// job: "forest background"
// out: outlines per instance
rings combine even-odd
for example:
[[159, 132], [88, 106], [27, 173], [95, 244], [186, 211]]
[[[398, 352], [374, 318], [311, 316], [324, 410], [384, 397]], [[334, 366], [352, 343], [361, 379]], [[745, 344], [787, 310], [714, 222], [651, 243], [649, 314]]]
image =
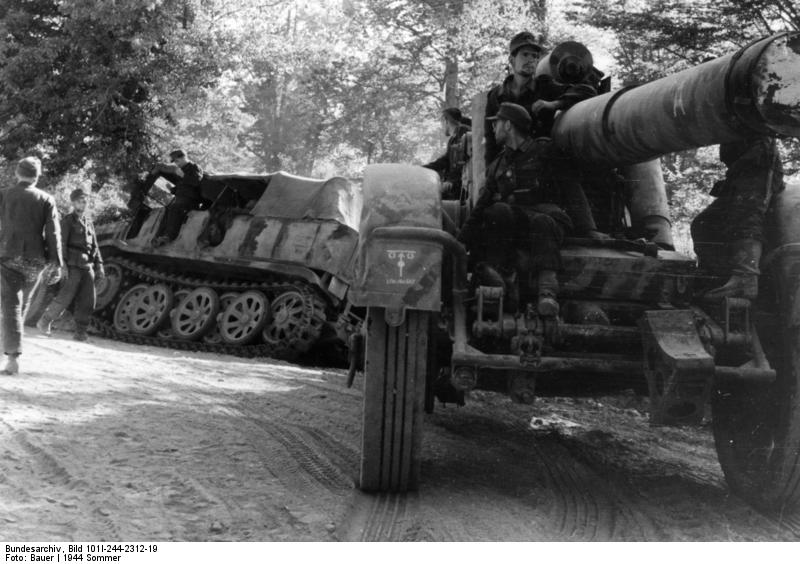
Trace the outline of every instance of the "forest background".
[[[15, 160], [31, 153], [41, 157], [46, 170], [41, 186], [52, 191], [65, 210], [69, 191], [77, 187], [93, 189], [96, 221], [107, 221], [124, 215], [125, 183], [180, 146], [207, 171], [264, 173], [279, 170], [315, 177], [338, 175], [358, 179], [367, 163], [390, 162], [426, 163], [442, 151], [445, 142], [438, 119], [442, 107], [458, 106], [468, 113], [472, 97], [505, 77], [508, 39], [521, 30], [531, 30], [548, 48], [568, 39], [582, 41], [594, 52], [596, 65], [613, 78], [613, 88], [650, 81], [733, 51], [752, 39], [780, 31], [800, 29], [800, 7], [792, 0], [15, 0], [0, 0], [0, 169], [8, 186]], [[663, 160], [678, 238], [685, 240], [687, 222], [709, 201], [708, 189], [724, 172], [714, 147], [665, 156]], [[781, 142], [788, 176], [800, 171], [800, 149], [796, 140]]]

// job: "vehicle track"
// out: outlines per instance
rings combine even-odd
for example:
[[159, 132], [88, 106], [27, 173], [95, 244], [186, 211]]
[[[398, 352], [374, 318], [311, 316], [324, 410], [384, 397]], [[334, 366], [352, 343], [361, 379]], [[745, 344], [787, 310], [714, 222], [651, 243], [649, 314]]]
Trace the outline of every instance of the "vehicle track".
[[275, 420], [266, 419], [256, 414], [238, 409], [241, 419], [256, 430], [250, 437], [262, 437], [255, 446], [272, 474], [299, 496], [312, 500], [319, 495], [342, 495], [353, 489], [353, 480], [344, 471], [329, 460], [325, 454], [325, 448], [303, 433]]
[[[88, 515], [100, 526], [99, 540], [109, 541], [121, 538], [120, 531], [109, 512], [101, 509], [94, 500], [95, 494], [87, 480], [79, 476], [75, 469], [61, 461], [64, 457], [58, 457], [46, 446], [38, 443], [31, 437], [29, 432], [16, 428], [5, 421], [0, 421], [8, 431], [13, 441], [20, 446], [31, 462], [32, 471], [40, 475], [45, 490], [54, 489], [58, 492], [55, 496], [60, 496], [64, 491], [68, 494], [62, 499], [52, 499], [66, 509], [74, 509], [78, 515], [77, 519], [84, 518]], [[67, 522], [63, 525], [71, 527], [71, 523]]]
[[[549, 499], [546, 509], [534, 508], [545, 512], [544, 525], [549, 531], [547, 536], [553, 540], [651, 540], [657, 538], [657, 530], [649, 516], [641, 510], [640, 504], [626, 493], [624, 486], [576, 458], [562, 443], [557, 433], [532, 430], [527, 419], [508, 417], [499, 418], [496, 411], [476, 403], [470, 409], [468, 428], [471, 435], [478, 445], [495, 443], [502, 450], [509, 453], [523, 453], [504, 462], [513, 472], [513, 479], [535, 481], [540, 480]], [[451, 430], [453, 424], [465, 425], [464, 421], [446, 422], [446, 428]]]
[[413, 528], [410, 517], [418, 513], [419, 499], [418, 494], [412, 493], [407, 494], [389, 493], [369, 494], [358, 492], [353, 495], [352, 507], [346, 519], [347, 527], [341, 536], [339, 540], [350, 541], [379, 542], [417, 540], [434, 540], [429, 537], [419, 539], [419, 527]]

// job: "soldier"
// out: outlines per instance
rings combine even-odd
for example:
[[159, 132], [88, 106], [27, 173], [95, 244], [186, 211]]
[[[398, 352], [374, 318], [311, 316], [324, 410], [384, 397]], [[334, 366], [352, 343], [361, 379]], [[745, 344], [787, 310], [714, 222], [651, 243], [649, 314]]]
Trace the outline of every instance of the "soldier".
[[70, 196], [73, 212], [65, 216], [61, 222], [64, 261], [68, 269], [64, 282], [56, 298], [48, 307], [37, 323], [37, 327], [42, 334], [50, 336], [52, 322], [60, 317], [64, 310], [74, 301], [75, 340], [86, 341], [90, 317], [94, 309], [96, 297], [95, 286], [95, 278], [102, 280], [105, 276], [103, 263], [92, 222], [85, 216], [88, 200], [87, 194], [81, 189], [74, 189]]
[[55, 269], [55, 278], [60, 277], [62, 264], [61, 241], [57, 210], [53, 197], [36, 187], [41, 171], [41, 163], [36, 157], [27, 157], [18, 162], [15, 171], [17, 182], [15, 186], [0, 192], [0, 295], [4, 352], [8, 358], [3, 374], [17, 374], [19, 370], [18, 358], [22, 351], [23, 321], [32, 296], [47, 264]]
[[183, 222], [190, 211], [199, 209], [203, 199], [199, 188], [203, 177], [203, 171], [197, 164], [189, 160], [185, 151], [180, 148], [169, 153], [170, 159], [178, 167], [177, 174], [181, 178], [172, 191], [175, 197], [172, 203], [168, 206], [164, 223], [164, 234], [153, 241], [155, 246], [160, 246], [176, 238]]
[[462, 141], [465, 135], [470, 132], [470, 127], [466, 123], [459, 108], [447, 108], [442, 113], [442, 121], [445, 135], [448, 136], [447, 148], [445, 154], [433, 161], [423, 166], [439, 173], [442, 180], [442, 199], [463, 199], [461, 191], [462, 185], [462, 171], [466, 159], [464, 154]]
[[[490, 90], [487, 97], [486, 116], [495, 116], [502, 103], [511, 102], [524, 107], [532, 117], [531, 133], [533, 137], [549, 136], [556, 111], [565, 110], [581, 100], [597, 95], [596, 89], [587, 84], [557, 84], [548, 74], [534, 78], [536, 70], [544, 50], [537, 42], [530, 32], [525, 31], [514, 36], [509, 43], [509, 67], [511, 72], [503, 82]], [[487, 166], [496, 159], [503, 146], [496, 140], [491, 124], [487, 118], [484, 131], [485, 139], [485, 161]]]
[[775, 139], [765, 136], [757, 136], [749, 139], [719, 145], [720, 160], [728, 166], [725, 178], [714, 185], [711, 194], [717, 198], [693, 220], [691, 227], [691, 232], [697, 254], [701, 263], [713, 263], [715, 257], [725, 256], [732, 274], [724, 286], [706, 292], [706, 299], [720, 300], [726, 297], [756, 299], [758, 292], [759, 265], [764, 237], [764, 220], [772, 195], [784, 189], [782, 164]]
[[523, 107], [507, 102], [502, 104], [497, 114], [489, 118], [495, 137], [505, 148], [487, 169], [486, 180], [473, 209], [458, 236], [459, 241], [465, 244], [476, 261], [483, 261], [499, 268], [511, 301], [515, 300], [515, 267], [516, 249], [531, 251], [531, 270], [538, 273], [538, 312], [544, 316], [554, 316], [558, 313], [556, 272], [561, 268], [560, 247], [566, 232], [593, 237], [603, 237], [596, 230], [588, 203], [575, 174], [556, 160], [550, 140], [534, 140], [531, 136], [531, 117]]

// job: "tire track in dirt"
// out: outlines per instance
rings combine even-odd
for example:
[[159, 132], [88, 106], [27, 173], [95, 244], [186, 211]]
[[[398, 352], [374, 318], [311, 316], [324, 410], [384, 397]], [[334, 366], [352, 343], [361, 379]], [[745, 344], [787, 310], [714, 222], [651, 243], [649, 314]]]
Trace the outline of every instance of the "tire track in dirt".
[[63, 507], [77, 509], [83, 506], [89, 510], [77, 512], [83, 517], [90, 515], [101, 527], [100, 541], [107, 541], [122, 538], [119, 529], [114, 521], [110, 518], [110, 514], [96, 505], [91, 498], [94, 493], [85, 479], [76, 477], [73, 469], [66, 467], [46, 446], [38, 444], [30, 438], [30, 434], [25, 430], [17, 429], [7, 422], [2, 420], [3, 425], [9, 430], [12, 438], [34, 462], [33, 468], [43, 474], [42, 481], [47, 487], [58, 486], [74, 494], [69, 499], [65, 499], [60, 502]]
[[403, 494], [391, 493], [366, 494], [358, 491], [354, 496], [353, 505], [345, 520], [346, 529], [341, 535], [341, 540], [348, 541], [379, 542], [417, 540], [434, 540], [430, 538], [413, 538], [418, 536], [419, 527], [412, 527], [409, 518], [418, 512], [419, 499], [416, 493]]
[[551, 529], [552, 540], [615, 540], [622, 535], [631, 540], [652, 539], [656, 529], [650, 518], [630, 496], [613, 480], [603, 476], [574, 456], [561, 442], [559, 435], [550, 431], [544, 432], [532, 430], [527, 420], [515, 417], [499, 419], [497, 411], [476, 403], [471, 408], [473, 413], [484, 421], [477, 425], [479, 432], [473, 435], [480, 444], [489, 441], [505, 446], [509, 453], [520, 449], [532, 451], [530, 478], [541, 476], [550, 499], [545, 526]]
[[308, 499], [314, 499], [317, 495], [330, 496], [340, 496], [353, 489], [353, 482], [346, 472], [329, 460], [325, 453], [325, 446], [298, 430], [291, 429], [288, 425], [264, 418], [252, 412], [231, 408], [230, 411], [235, 414], [254, 429], [254, 433], [248, 433], [249, 438], [258, 437], [262, 440], [252, 444], [271, 473], [288, 487], [296, 494]]
[[794, 536], [794, 538], [800, 540], [800, 514], [795, 513], [788, 515], [778, 515], [780, 516], [771, 515], [767, 516], [777, 527], [780, 531], [788, 533]]

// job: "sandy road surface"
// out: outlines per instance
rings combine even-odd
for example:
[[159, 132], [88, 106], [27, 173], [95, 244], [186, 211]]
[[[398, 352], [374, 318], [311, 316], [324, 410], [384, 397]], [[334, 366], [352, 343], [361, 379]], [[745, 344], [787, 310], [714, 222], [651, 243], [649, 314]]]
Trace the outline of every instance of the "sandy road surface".
[[634, 398], [624, 396], [592, 399], [543, 398], [532, 406], [516, 406], [500, 395], [479, 394], [464, 408], [447, 407], [426, 418], [422, 489], [415, 495], [366, 496], [355, 489], [361, 394], [358, 381], [352, 391], [343, 387], [344, 373], [303, 368], [272, 361], [253, 361], [135, 346], [95, 339], [94, 344], [75, 343], [59, 333], [53, 338], [29, 337], [23, 361], [24, 376], [0, 376], [0, 536], [5, 540], [578, 540], [790, 540], [800, 539], [800, 516], [762, 516], [726, 492], [708, 430], [650, 429]]

